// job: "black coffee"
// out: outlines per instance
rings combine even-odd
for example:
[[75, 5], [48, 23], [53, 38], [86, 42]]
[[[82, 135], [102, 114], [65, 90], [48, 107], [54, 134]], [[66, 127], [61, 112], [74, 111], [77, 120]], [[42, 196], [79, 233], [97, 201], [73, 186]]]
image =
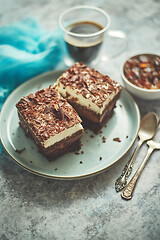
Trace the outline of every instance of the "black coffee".
[[[103, 40], [103, 34], [99, 34], [98, 36], [90, 37], [75, 37], [70, 35], [66, 35], [65, 38], [66, 44], [67, 42], [67, 47], [72, 58], [76, 61], [81, 61], [85, 63], [89, 63], [90, 62], [96, 58], [101, 45]], [[95, 33], [103, 29], [104, 28], [100, 25], [94, 22], [90, 22], [87, 21], [83, 22], [78, 22], [68, 26], [67, 30], [68, 30], [73, 33], [84, 34], [90, 34]]]

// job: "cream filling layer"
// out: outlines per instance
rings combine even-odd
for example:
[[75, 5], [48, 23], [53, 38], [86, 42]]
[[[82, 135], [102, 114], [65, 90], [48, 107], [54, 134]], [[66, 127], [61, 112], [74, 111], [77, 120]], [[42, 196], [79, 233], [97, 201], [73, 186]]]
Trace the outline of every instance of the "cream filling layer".
[[67, 129], [66, 129], [58, 134], [55, 134], [57, 135], [51, 137], [43, 142], [42, 145], [46, 148], [47, 148], [55, 144], [56, 143], [60, 142], [62, 140], [67, 138], [68, 137], [69, 137], [75, 133], [83, 129], [82, 125], [79, 122], [76, 126], [75, 124], [74, 126]]
[[[63, 97], [67, 97], [68, 100], [73, 98], [77, 98], [77, 99], [76, 103], [89, 109], [95, 112], [97, 113], [95, 114], [102, 114], [105, 108], [109, 103], [115, 96], [119, 91], [119, 89], [118, 87], [115, 93], [115, 91], [107, 97], [107, 98], [104, 102], [102, 107], [97, 106], [91, 99], [83, 97], [82, 94], [80, 94], [75, 90], [69, 87], [70, 86], [64, 87], [65, 86], [61, 83], [59, 82], [54, 85], [56, 85], [59, 92]], [[68, 92], [69, 96], [67, 96], [67, 94]]]

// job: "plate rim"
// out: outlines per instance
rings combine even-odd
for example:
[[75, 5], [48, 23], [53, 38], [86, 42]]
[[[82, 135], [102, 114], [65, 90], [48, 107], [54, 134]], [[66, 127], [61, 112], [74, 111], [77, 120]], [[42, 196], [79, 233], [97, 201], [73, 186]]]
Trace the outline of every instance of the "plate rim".
[[125, 89], [122, 86], [122, 91], [124, 91], [130, 98], [135, 107], [135, 108], [137, 115], [137, 119], [138, 125], [137, 123], [137, 128], [135, 136], [132, 141], [128, 149], [119, 157], [112, 163], [103, 168], [93, 172], [81, 175], [73, 176], [59, 176], [50, 174], [46, 174], [41, 172], [36, 171], [28, 167], [27, 167], [18, 160], [17, 160], [15, 156], [12, 155], [9, 151], [5, 145], [1, 132], [1, 124], [3, 113], [4, 110], [6, 105], [12, 96], [22, 87], [23, 87], [33, 81], [33, 82], [37, 79], [48, 76], [54, 74], [63, 74], [61, 73], [65, 71], [64, 69], [60, 70], [57, 70], [44, 73], [30, 79], [21, 84], [15, 89], [12, 91], [5, 101], [2, 107], [0, 114], [0, 140], [3, 147], [6, 152], [16, 164], [29, 172], [39, 176], [51, 179], [60, 180], [72, 180], [83, 179], [89, 177], [94, 176], [103, 172], [109, 169], [110, 168], [120, 160], [132, 147], [137, 138], [139, 130], [141, 117], [139, 108], [136, 102], [129, 92]]

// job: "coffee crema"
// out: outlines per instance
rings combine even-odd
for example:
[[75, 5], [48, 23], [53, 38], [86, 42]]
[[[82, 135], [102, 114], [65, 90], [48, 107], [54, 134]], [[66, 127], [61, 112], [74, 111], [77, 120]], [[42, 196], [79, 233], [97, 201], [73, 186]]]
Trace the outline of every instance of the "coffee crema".
[[[76, 61], [81, 61], [85, 63], [89, 63], [97, 57], [98, 53], [103, 41], [103, 33], [99, 34], [95, 36], [87, 37], [72, 36], [72, 35], [66, 33], [64, 37], [67, 45], [68, 50], [72, 58]], [[93, 22], [88, 21], [85, 21], [81, 22], [77, 22], [68, 26], [66, 29], [72, 33], [79, 34], [91, 34], [96, 33], [103, 29], [103, 28], [100, 24]]]

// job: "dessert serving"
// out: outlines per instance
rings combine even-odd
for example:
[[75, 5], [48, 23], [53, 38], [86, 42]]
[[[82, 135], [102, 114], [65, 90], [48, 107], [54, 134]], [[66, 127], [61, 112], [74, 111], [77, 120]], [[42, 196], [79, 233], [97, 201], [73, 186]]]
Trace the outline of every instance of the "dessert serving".
[[113, 80], [109, 77], [104, 75], [82, 63], [75, 63], [75, 65], [71, 67], [62, 74], [57, 81], [56, 86], [60, 94], [67, 99], [68, 102], [74, 107], [81, 117], [85, 125], [91, 129], [96, 133], [100, 130], [111, 117], [117, 100], [120, 97], [121, 87], [117, 82]]
[[[34, 141], [26, 137], [23, 131], [19, 125], [17, 110], [15, 106], [18, 101], [21, 100], [17, 105], [18, 108], [22, 126], [27, 134], [33, 138], [36, 139], [38, 147], [42, 153], [43, 149], [50, 150], [43, 147], [43, 142], [50, 138], [44, 134], [51, 133], [51, 126], [59, 128], [59, 124], [55, 125], [65, 117], [61, 124], [65, 121], [67, 125], [68, 118], [63, 114], [63, 110], [57, 109], [57, 105], [53, 108], [51, 107], [57, 102], [59, 107], [61, 107], [58, 93], [54, 95], [55, 88], [51, 87], [46, 92], [45, 88], [53, 84], [62, 75], [63, 71], [54, 71], [39, 76], [31, 80], [26, 82], [13, 91], [9, 98], [6, 101], [2, 108], [0, 118], [0, 127], [1, 143], [6, 151], [19, 166], [24, 167], [24, 169], [44, 177], [48, 177], [54, 179], [78, 179], [91, 176], [99, 173], [107, 169], [119, 160], [130, 148], [133, 144], [138, 134], [140, 119], [140, 115], [138, 107], [136, 103], [126, 90], [122, 91], [121, 96], [116, 105], [115, 112], [107, 127], [104, 127], [102, 131], [96, 135], [87, 130], [81, 139], [73, 141], [71, 146], [68, 145], [68, 147], [66, 151], [74, 149], [73, 153], [65, 154], [56, 161], [49, 161], [41, 154], [37, 154], [37, 148]], [[63, 135], [74, 135], [70, 130], [74, 128], [67, 128], [64, 124], [64, 130], [59, 135], [59, 130], [51, 136], [57, 136], [51, 140], [54, 140], [57, 144], [58, 153], [60, 156], [60, 148], [63, 153], [63, 146], [60, 146], [60, 135], [64, 138], [62, 144], [67, 141]], [[66, 114], [71, 112], [74, 121], [78, 116], [72, 108]], [[77, 145], [81, 140], [80, 149], [75, 150], [74, 143]], [[40, 85], [43, 90], [35, 93], [35, 89], [40, 89]], [[40, 118], [44, 118], [47, 111], [49, 120]], [[79, 121], [74, 122], [73, 126], [79, 126]], [[72, 136], [67, 138], [72, 142]], [[55, 151], [51, 155], [55, 156], [57, 151]], [[55, 102], [51, 102], [53, 98], [55, 98]], [[65, 100], [63, 99], [62, 103], [66, 104]], [[83, 129], [78, 129], [82, 133]], [[75, 134], [79, 134], [77, 129]], [[52, 156], [48, 158], [52, 160]], [[69, 131], [66, 132], [66, 127]], [[47, 94], [51, 93], [49, 97]], [[53, 122], [51, 119], [53, 116]]]
[[20, 121], [20, 125], [23, 129], [27, 136], [33, 138], [40, 152], [42, 153], [50, 159], [55, 159], [69, 151], [73, 151], [80, 147], [80, 138], [83, 134], [83, 128], [81, 124], [81, 120], [77, 113], [73, 108], [58, 92], [53, 85], [49, 87], [41, 90], [22, 98], [16, 105]]

